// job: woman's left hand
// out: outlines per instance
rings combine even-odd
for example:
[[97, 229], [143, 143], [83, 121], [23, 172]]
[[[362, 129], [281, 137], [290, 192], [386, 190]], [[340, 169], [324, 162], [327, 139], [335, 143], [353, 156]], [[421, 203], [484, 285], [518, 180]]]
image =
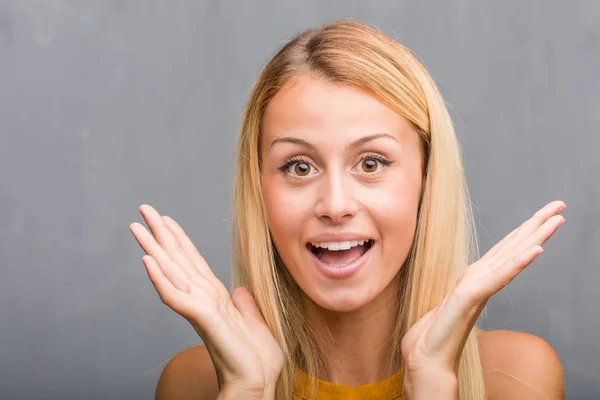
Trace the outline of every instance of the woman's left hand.
[[407, 375], [404, 379], [408, 397], [414, 400], [424, 390], [429, 390], [433, 381], [440, 382], [447, 378], [454, 396], [458, 396], [457, 376], [460, 359], [466, 341], [479, 315], [490, 297], [508, 284], [543, 251], [542, 246], [566, 220], [559, 214], [567, 206], [561, 201], [554, 201], [538, 211], [529, 219], [493, 247], [479, 260], [471, 265], [461, 273], [453, 289], [438, 306], [431, 310], [412, 326], [404, 337], [401, 346], [402, 356], [407, 368]]

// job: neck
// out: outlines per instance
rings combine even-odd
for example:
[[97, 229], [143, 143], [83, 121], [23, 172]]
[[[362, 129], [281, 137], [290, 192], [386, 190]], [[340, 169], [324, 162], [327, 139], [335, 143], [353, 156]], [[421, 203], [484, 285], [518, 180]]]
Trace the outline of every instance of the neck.
[[[389, 372], [385, 367], [386, 360], [390, 353], [389, 341], [398, 313], [395, 279], [386, 289], [370, 302], [359, 309], [348, 312], [337, 312], [325, 309], [310, 300], [306, 301], [307, 318], [316, 335], [321, 338], [326, 338], [331, 334], [331, 340], [323, 340], [325, 354], [327, 355], [326, 376], [317, 378], [351, 387], [371, 383], [377, 382], [389, 376]], [[394, 370], [400, 369], [400, 365], [393, 365]]]

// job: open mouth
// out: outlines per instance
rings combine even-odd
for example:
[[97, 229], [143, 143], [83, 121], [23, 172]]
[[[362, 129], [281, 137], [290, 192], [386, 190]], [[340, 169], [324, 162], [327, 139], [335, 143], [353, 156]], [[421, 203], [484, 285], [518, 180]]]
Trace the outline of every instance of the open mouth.
[[374, 242], [372, 239], [362, 241], [351, 241], [341, 242], [321, 243], [317, 245], [311, 243], [307, 243], [306, 247], [317, 259], [326, 264], [333, 266], [343, 266], [351, 263], [364, 255], [373, 246]]

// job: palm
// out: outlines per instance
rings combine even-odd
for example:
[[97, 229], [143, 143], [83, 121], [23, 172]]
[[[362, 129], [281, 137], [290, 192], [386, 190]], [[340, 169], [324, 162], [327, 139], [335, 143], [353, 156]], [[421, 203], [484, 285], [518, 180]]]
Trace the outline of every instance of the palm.
[[441, 364], [450, 369], [456, 370], [464, 344], [487, 300], [495, 293], [507, 285], [543, 251], [541, 246], [564, 223], [564, 218], [557, 214], [565, 208], [563, 202], [553, 202], [538, 211], [528, 220], [508, 235], [480, 259], [464, 270], [458, 278], [453, 289], [440, 304], [427, 313], [409, 329], [402, 341], [401, 349], [403, 357], [409, 369], [416, 370], [422, 369], [425, 364]]
[[[245, 288], [237, 288], [230, 296], [226, 288], [214, 275], [207, 286], [209, 279], [190, 285], [189, 300], [179, 304], [168, 304], [172, 309], [188, 319], [194, 328], [205, 341], [213, 358], [236, 360], [235, 365], [238, 369], [231, 372], [235, 375], [230, 378], [241, 378], [257, 381], [266, 380], [266, 377], [277, 375], [281, 365], [282, 354], [278, 345], [261, 316], [251, 314], [243, 315], [238, 308], [249, 307], [255, 307], [251, 294]], [[212, 336], [206, 326], [223, 327], [217, 333], [217, 337]], [[186, 308], [186, 303], [191, 306], [189, 312]]]
[[141, 206], [140, 210], [153, 234], [150, 234], [141, 224], [131, 224], [130, 229], [140, 245], [148, 255], [143, 258], [148, 274], [162, 301], [189, 321], [205, 343], [218, 372], [221, 382], [241, 380], [259, 385], [263, 382], [276, 379], [283, 362], [283, 358], [280, 348], [266, 325], [249, 291], [244, 288], [235, 289], [231, 296], [226, 288], [213, 273], [193, 244], [178, 224], [168, 217], [161, 217], [151, 206]]

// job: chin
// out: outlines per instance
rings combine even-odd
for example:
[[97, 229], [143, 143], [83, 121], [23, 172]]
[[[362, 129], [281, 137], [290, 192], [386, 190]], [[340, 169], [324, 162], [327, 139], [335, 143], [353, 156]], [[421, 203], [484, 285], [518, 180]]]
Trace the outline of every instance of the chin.
[[374, 298], [365, 291], [350, 287], [343, 287], [339, 288], [326, 290], [321, 293], [310, 294], [309, 296], [314, 303], [323, 309], [334, 312], [351, 312], [356, 311], [369, 304]]

